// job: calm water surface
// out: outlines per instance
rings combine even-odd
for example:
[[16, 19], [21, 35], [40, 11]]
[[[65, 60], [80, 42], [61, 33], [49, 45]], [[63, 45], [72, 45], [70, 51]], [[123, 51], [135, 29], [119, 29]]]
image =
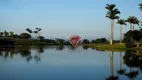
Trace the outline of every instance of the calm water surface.
[[134, 51], [117, 52], [109, 51], [98, 51], [94, 49], [89, 48], [80, 46], [75, 49], [74, 49], [70, 46], [20, 46], [10, 49], [0, 49], [0, 80], [142, 80], [142, 57], [138, 52]]

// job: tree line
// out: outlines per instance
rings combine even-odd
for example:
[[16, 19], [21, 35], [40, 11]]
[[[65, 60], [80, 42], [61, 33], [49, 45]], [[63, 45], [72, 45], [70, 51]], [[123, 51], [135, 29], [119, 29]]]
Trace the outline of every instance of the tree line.
[[[116, 23], [120, 25], [120, 44], [122, 41], [122, 26], [124, 25], [128, 25], [125, 23], [129, 23], [130, 25], [130, 31], [133, 31], [134, 30], [134, 26], [137, 25], [141, 28], [140, 24], [141, 25], [140, 23], [142, 23], [142, 21], [138, 20], [138, 18], [134, 16], [130, 16], [126, 19], [120, 19], [120, 17], [118, 15], [122, 13], [117, 9], [115, 4], [106, 4], [105, 10], [106, 9], [107, 10], [106, 17], [110, 19], [111, 23], [110, 34], [110, 42], [109, 40], [110, 44], [113, 44], [113, 38], [114, 34], [113, 36], [114, 32], [114, 20], [118, 20], [117, 21]], [[141, 12], [142, 10], [142, 2], [140, 5], [139, 3], [139, 8]]]

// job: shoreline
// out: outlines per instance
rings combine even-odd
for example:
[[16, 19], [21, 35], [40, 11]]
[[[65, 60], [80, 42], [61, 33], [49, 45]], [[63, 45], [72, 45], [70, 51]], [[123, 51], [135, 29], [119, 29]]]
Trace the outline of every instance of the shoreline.
[[114, 51], [122, 51], [131, 50], [142, 51], [142, 46], [138, 47], [128, 48], [126, 48], [124, 43], [120, 44], [112, 44], [114, 45], [106, 44], [82, 44], [80, 45], [85, 46], [95, 49], [102, 50], [111, 51], [109, 50]]

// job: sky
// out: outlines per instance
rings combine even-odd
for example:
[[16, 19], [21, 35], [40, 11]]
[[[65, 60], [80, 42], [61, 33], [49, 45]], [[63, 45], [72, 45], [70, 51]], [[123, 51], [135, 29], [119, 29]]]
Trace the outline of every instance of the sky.
[[[126, 19], [130, 16], [135, 16], [140, 20], [142, 21], [142, 10], [141, 12], [138, 5], [142, 2], [142, 0], [0, 0], [0, 31], [13, 31], [15, 34], [19, 34], [23, 32], [26, 32], [26, 28], [29, 28], [33, 30], [37, 27], [41, 28], [42, 29], [40, 33], [40, 34], [46, 38], [66, 38], [70, 35], [78, 35], [82, 37], [83, 38], [94, 39], [104, 37], [108, 39], [109, 39], [110, 29], [110, 19], [106, 18], [105, 16], [107, 11], [105, 8], [106, 4], [116, 4], [116, 8], [118, 8], [121, 13], [120, 15], [119, 15], [121, 19]], [[120, 25], [116, 24], [114, 26], [114, 39], [119, 39]], [[130, 29], [129, 24], [127, 26], [123, 26], [123, 33], [127, 32]], [[135, 26], [135, 29], [139, 29], [138, 26]], [[116, 19], [115, 22], [116, 23]]]

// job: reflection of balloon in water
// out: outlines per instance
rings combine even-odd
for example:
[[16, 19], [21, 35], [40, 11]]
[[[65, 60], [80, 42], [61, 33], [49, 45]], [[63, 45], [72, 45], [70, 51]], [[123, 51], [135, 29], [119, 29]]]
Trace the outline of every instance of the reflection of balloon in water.
[[81, 37], [77, 35], [73, 35], [69, 37], [69, 41], [72, 45], [73, 47], [77, 47], [77, 46], [79, 43], [81, 39]]

